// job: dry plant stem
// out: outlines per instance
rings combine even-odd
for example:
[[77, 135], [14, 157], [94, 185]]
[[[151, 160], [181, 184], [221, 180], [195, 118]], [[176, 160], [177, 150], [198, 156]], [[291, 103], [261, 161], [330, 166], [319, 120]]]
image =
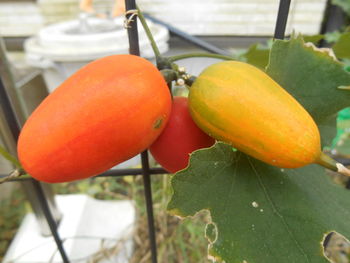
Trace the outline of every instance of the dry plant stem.
[[8, 175], [8, 176], [1, 179], [0, 180], [0, 184], [10, 181], [19, 177], [25, 174], [26, 174], [23, 170], [17, 169], [13, 171]]
[[337, 171], [338, 172], [343, 175], [348, 176], [350, 177], [350, 170], [344, 166], [344, 165], [340, 163], [336, 163]]
[[326, 168], [339, 173], [343, 175], [348, 176], [350, 177], [350, 170], [340, 163], [337, 162], [333, 159], [324, 153], [322, 152], [319, 158], [316, 162], [318, 164]]
[[[133, 10], [129, 10], [125, 12], [125, 18], [126, 16], [124, 23], [124, 27], [125, 29], [130, 28], [131, 28], [130, 24], [133, 20], [134, 22], [133, 18], [138, 15], [138, 11], [135, 9], [131, 9]], [[128, 18], [127, 15], [130, 15]]]

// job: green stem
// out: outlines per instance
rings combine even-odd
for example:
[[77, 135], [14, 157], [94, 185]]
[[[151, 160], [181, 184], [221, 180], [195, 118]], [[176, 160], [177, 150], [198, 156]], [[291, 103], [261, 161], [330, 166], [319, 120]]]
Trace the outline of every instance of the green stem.
[[21, 169], [22, 168], [20, 162], [13, 156], [4, 148], [0, 145], [0, 155], [1, 155], [7, 160], [12, 163], [16, 167]]
[[196, 76], [191, 76], [190, 78], [186, 79], [185, 78], [185, 82], [189, 88], [190, 87], [191, 87], [194, 82], [197, 78]]
[[324, 153], [322, 151], [317, 161], [318, 164], [324, 167], [333, 171], [337, 171], [338, 170], [336, 166], [336, 161]]
[[141, 10], [140, 10], [138, 6], [137, 7], [138, 17], [142, 25], [149, 40], [151, 44], [153, 51], [154, 52], [157, 59], [161, 57], [161, 55], [157, 45], [149, 28]]
[[173, 56], [168, 58], [170, 62], [174, 62], [180, 60], [188, 58], [198, 57], [215, 58], [225, 60], [235, 60], [235, 58], [234, 57], [222, 55], [209, 53], [188, 53], [190, 54], [185, 54]]
[[326, 168], [339, 173], [343, 175], [350, 176], [350, 170], [342, 165], [342, 164], [337, 162], [333, 159], [324, 153], [322, 151], [316, 163]]
[[169, 83], [177, 79], [178, 78], [177, 73], [175, 70], [168, 69], [167, 69], [160, 70], [161, 73], [166, 82]]

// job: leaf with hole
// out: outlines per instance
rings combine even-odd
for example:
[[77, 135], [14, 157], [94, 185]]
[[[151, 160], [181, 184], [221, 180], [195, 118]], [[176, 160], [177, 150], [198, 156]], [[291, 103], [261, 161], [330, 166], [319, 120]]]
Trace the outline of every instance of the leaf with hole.
[[[297, 169], [280, 169], [261, 162], [240, 152], [234, 152], [231, 147], [223, 143], [217, 143], [214, 147], [196, 152], [192, 155], [190, 165], [187, 169], [176, 174], [172, 179], [173, 195], [168, 207], [171, 213], [183, 217], [193, 215], [202, 210], [209, 210], [213, 223], [206, 228], [210, 245], [208, 254], [219, 262], [241, 263], [245, 262], [274, 263], [286, 262], [290, 263], [311, 262], [317, 263], [328, 262], [323, 253], [322, 241], [330, 231], [336, 231], [345, 237], [350, 238], [350, 192], [335, 184], [326, 176], [323, 167], [312, 165]], [[335, 134], [335, 115], [340, 109], [350, 105], [350, 91], [337, 89], [337, 86], [350, 86], [350, 74], [344, 71], [343, 65], [335, 61], [325, 53], [314, 50], [314, 48], [305, 46], [301, 37], [287, 41], [275, 41], [272, 48], [267, 73], [298, 100], [314, 118], [320, 129], [323, 145], [328, 145]]]

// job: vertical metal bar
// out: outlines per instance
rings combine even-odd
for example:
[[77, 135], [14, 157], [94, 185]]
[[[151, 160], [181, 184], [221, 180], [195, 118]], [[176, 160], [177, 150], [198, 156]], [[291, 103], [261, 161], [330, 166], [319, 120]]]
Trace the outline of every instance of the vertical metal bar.
[[45, 217], [47, 220], [49, 227], [51, 231], [59, 252], [64, 263], [69, 263], [69, 260], [64, 248], [63, 245], [62, 241], [57, 230], [57, 225], [49, 208], [48, 202], [47, 201], [41, 184], [37, 181], [33, 179], [34, 180], [31, 180], [33, 186], [38, 196], [39, 201], [42, 207]]
[[[42, 188], [39, 182], [35, 181], [36, 180], [31, 180], [33, 186], [37, 195], [43, 210], [45, 214], [46, 219], [56, 243], [61, 256], [64, 263], [69, 263], [67, 256], [63, 248], [62, 242], [57, 231], [57, 225], [52, 215], [50, 210]], [[5, 115], [6, 120], [10, 127], [14, 140], [17, 142], [20, 131], [20, 125], [18, 121], [12, 106], [11, 101], [6, 91], [6, 89], [2, 80], [0, 76], [0, 105]]]
[[9, 99], [4, 85], [0, 75], [0, 104], [4, 113], [4, 116], [9, 127], [10, 131], [13, 136], [15, 140], [17, 140], [19, 135], [20, 129], [20, 127], [16, 117], [14, 111], [11, 110], [12, 106]]
[[157, 252], [156, 237], [154, 223], [153, 206], [152, 197], [151, 186], [151, 182], [149, 168], [149, 164], [148, 155], [147, 151], [145, 151], [141, 153], [142, 166], [143, 172], [143, 178], [145, 194], [146, 203], [147, 215], [148, 223], [148, 227], [150, 243], [152, 262], [153, 263], [157, 263]]
[[279, 8], [277, 18], [274, 35], [275, 40], [276, 39], [283, 39], [285, 35], [285, 31], [288, 18], [289, 11], [291, 0], [280, 0], [279, 4]]
[[[150, 172], [148, 156], [148, 151], [141, 152], [142, 171], [144, 187], [145, 192], [145, 196], [147, 215], [149, 236], [149, 240], [150, 244], [151, 252], [152, 263], [157, 263], [157, 249], [154, 222], [153, 207], [151, 185]], [[140, 55], [138, 34], [137, 25], [137, 20], [135, 19], [134, 21], [130, 21], [128, 29], [129, 44], [129, 48], [130, 54], [136, 55]], [[135, 0], [125, 0], [126, 10], [136, 10], [136, 4]], [[130, 18], [130, 15], [127, 15], [126, 19]]]
[[[133, 20], [129, 21], [127, 29], [128, 33], [129, 45], [129, 53], [135, 55], [140, 56], [139, 43], [138, 31], [137, 26], [137, 20], [135, 17]], [[136, 4], [135, 0], [125, 0], [125, 3], [126, 11], [132, 10], [136, 10]], [[131, 14], [127, 14], [125, 19], [129, 19], [133, 16]]]

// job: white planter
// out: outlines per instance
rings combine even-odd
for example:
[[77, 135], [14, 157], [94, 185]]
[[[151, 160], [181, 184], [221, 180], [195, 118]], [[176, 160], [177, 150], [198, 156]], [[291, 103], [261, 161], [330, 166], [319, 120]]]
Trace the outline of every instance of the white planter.
[[[112, 20], [89, 18], [87, 21], [92, 28], [105, 28], [109, 26], [113, 26], [113, 30], [107, 30], [100, 32], [85, 33], [83, 34], [75, 31], [81, 26], [79, 20], [74, 20], [51, 25], [40, 30], [37, 36], [31, 38], [26, 41], [24, 47], [28, 63], [33, 66], [43, 69], [43, 75], [48, 87], [49, 92], [52, 91], [68, 77], [86, 64], [94, 60], [108, 55], [117, 54], [127, 54], [129, 47], [127, 32], [123, 27], [124, 19], [119, 17]], [[149, 25], [154, 35], [155, 40], [158, 44], [161, 53], [168, 51], [168, 43], [169, 35], [167, 29], [161, 26], [149, 22]], [[139, 40], [141, 56], [152, 60], [154, 56], [151, 46], [140, 24], [139, 27]]]

